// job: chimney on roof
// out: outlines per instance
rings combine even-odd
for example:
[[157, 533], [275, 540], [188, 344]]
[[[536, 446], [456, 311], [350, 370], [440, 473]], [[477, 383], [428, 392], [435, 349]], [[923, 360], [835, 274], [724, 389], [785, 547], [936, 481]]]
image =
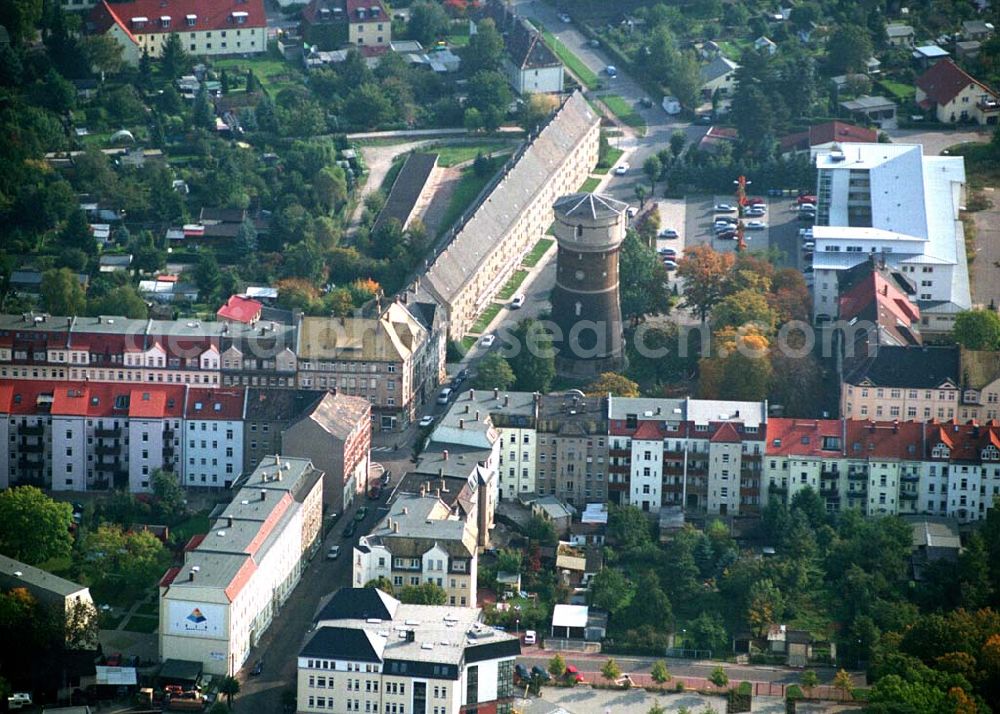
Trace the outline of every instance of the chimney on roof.
[[393, 529], [393, 521], [391, 517], [391, 516], [387, 518], [387, 525], [390, 531]]
[[468, 414], [470, 411], [470, 405], [466, 404], [465, 407], [464, 412], [462, 413]]
[[494, 387], [493, 391], [494, 395], [494, 399], [499, 399], [499, 388], [495, 387]]
[[509, 406], [509, 394], [505, 394], [503, 403], [504, 407], [505, 407]]
[[194, 571], [190, 571], [192, 572], [189, 572], [189, 576], [188, 580], [189, 582], [193, 582], [195, 577], [195, 575]]
[[399, 523], [395, 521], [392, 525], [392, 532], [398, 534], [399, 532]]
[[260, 492], [260, 499], [261, 501], [265, 501], [267, 492], [265, 489], [261, 489]]
[[445, 448], [442, 452], [443, 460], [447, 461], [449, 457], [449, 451]]
[[474, 389], [470, 389], [469, 392], [469, 399], [472, 400], [475, 398], [475, 391]]
[[441, 491], [438, 487], [436, 490], [435, 488], [435, 496], [440, 499], [441, 495]]
[[431, 484], [430, 480], [426, 480], [424, 485], [425, 491], [429, 493], [431, 490]]
[[232, 516], [228, 516], [227, 519], [227, 526], [232, 529], [234, 520]]
[[446, 486], [446, 482], [444, 478], [440, 478], [440, 484], [439, 488], [442, 493], [447, 493], [448, 491], [447, 487]]
[[480, 411], [478, 410], [476, 410], [475, 414], [475, 418], [477, 422], [480, 420]]
[[426, 494], [426, 488], [424, 484], [421, 484], [420, 488], [419, 489], [419, 493], [420, 497], [424, 497]]
[[459, 427], [460, 429], [464, 429], [464, 425], [465, 421], [464, 419], [459, 419]]
[[402, 515], [407, 515], [408, 513], [408, 507], [404, 506], [402, 509]]

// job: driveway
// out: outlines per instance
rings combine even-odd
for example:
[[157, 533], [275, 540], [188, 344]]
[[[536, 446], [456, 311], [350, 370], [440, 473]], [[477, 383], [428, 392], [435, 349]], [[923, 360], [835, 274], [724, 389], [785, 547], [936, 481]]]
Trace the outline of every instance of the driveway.
[[944, 149], [957, 144], [969, 142], [989, 142], [992, 136], [992, 129], [982, 129], [968, 128], [959, 130], [934, 129], [904, 129], [884, 130], [885, 134], [890, 137], [893, 143], [901, 144], [914, 143], [923, 145], [925, 155], [940, 155]]
[[[677, 694], [656, 694], [641, 689], [617, 690], [592, 689], [588, 687], [566, 688], [546, 687], [539, 701], [532, 706], [524, 706], [524, 700], [518, 700], [519, 710], [530, 712], [544, 711], [543, 702], [576, 714], [607, 714], [611, 712], [646, 712], [657, 704], [669, 712], [678, 712], [683, 708], [691, 712], [726, 712], [726, 702], [724, 698], [701, 695], [693, 692]], [[772, 714], [781, 714], [785, 711], [784, 702], [780, 697], [755, 697], [752, 704], [752, 712]]]
[[1000, 306], [1000, 196], [994, 187], [985, 187], [982, 195], [994, 204], [989, 208], [969, 214], [972, 218], [976, 229], [976, 237], [974, 245], [975, 256], [970, 265], [972, 298], [974, 304], [984, 306]]

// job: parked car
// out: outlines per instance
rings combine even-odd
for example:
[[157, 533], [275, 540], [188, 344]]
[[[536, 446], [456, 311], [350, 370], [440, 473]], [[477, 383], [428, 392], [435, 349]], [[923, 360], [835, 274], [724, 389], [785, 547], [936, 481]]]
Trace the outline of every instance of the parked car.
[[816, 212], [817, 209], [815, 204], [809, 203], [800, 203], [798, 206], [798, 210], [801, 212]]
[[675, 239], [679, 237], [678, 231], [668, 228], [660, 231], [657, 237], [664, 239]]
[[341, 549], [339, 545], [334, 545], [330, 547], [326, 556], [328, 560], [334, 560], [338, 558], [340, 554]]
[[629, 162], [623, 162], [616, 166], [614, 170], [614, 174], [620, 176], [626, 175], [630, 168]]
[[608, 65], [605, 69], [606, 74], [611, 78], [615, 78], [617, 75], [617, 68], [613, 65]]
[[532, 667], [531, 672], [532, 676], [536, 676], [540, 678], [543, 682], [547, 682], [551, 679], [551, 675], [542, 667], [540, 665], [536, 665]]
[[713, 229], [716, 235], [736, 230], [737, 226], [736, 224], [721, 224], [713, 226]]
[[628, 218], [633, 218], [637, 215], [638, 209], [634, 206], [629, 206], [626, 212]]
[[672, 248], [668, 248], [661, 248], [658, 252], [660, 256], [667, 258], [675, 258], [678, 254], [676, 250]]
[[8, 698], [8, 709], [12, 710], [21, 708], [32, 705], [32, 698], [30, 693], [26, 692], [17, 692], [12, 694]]
[[757, 221], [755, 220], [746, 222], [745, 226], [747, 230], [765, 230], [768, 226], [767, 222], [761, 221]]
[[530, 677], [529, 671], [523, 664], [517, 663], [515, 666], [515, 673], [519, 679], [523, 681], [527, 681]]
[[510, 309], [520, 309], [524, 305], [525, 301], [525, 296], [522, 294], [516, 294], [513, 298], [510, 304]]
[[492, 346], [496, 340], [496, 336], [492, 334], [488, 334], [483, 336], [480, 340], [480, 345], [483, 347], [488, 348]]
[[716, 238], [720, 240], [731, 240], [737, 238], [737, 232], [734, 230], [730, 230], [715, 234]]
[[419, 424], [419, 428], [424, 428], [428, 427], [434, 423], [435, 419], [434, 415], [426, 415], [420, 419]]
[[706, 125], [712, 124], [713, 120], [712, 116], [709, 114], [702, 114], [697, 116], [695, 120], [697, 124]]
[[367, 506], [361, 505], [355, 515], [354, 520], [358, 522], [362, 521], [366, 516], [368, 512]]
[[814, 222], [816, 218], [816, 213], [808, 211], [803, 211], [798, 213], [798, 220], [803, 221]]
[[721, 203], [714, 206], [714, 211], [717, 213], [734, 213], [737, 211], [736, 207], [730, 204], [726, 203]]
[[449, 387], [445, 387], [440, 391], [436, 401], [438, 405], [439, 404], [443, 405], [448, 404], [450, 398], [453, 392], [453, 389]]
[[537, 640], [536, 631], [532, 630], [526, 630], [524, 638], [524, 644], [528, 645], [532, 645], [536, 644]]
[[758, 205], [762, 206], [766, 205], [766, 200], [761, 197], [752, 197], [747, 200], [747, 205], [752, 206], [758, 206]]
[[258, 676], [262, 673], [264, 664], [262, 659], [258, 659], [253, 666], [250, 672], [251, 676]]
[[803, 250], [807, 250], [810, 251], [814, 249], [815, 247], [815, 242], [810, 240], [809, 241], [805, 241], [802, 246]]
[[674, 271], [678, 268], [678, 264], [674, 260], [668, 259], [664, 259], [663, 264], [667, 271]]
[[745, 215], [749, 217], [758, 217], [766, 215], [766, 209], [762, 206], [757, 206], [755, 207], [750, 207], [745, 211]]
[[568, 14], [564, 13], [560, 13], [558, 16], [559, 20], [564, 23], [571, 23], [571, 18]]
[[640, 105], [644, 108], [650, 108], [653, 106], [653, 102], [651, 98], [647, 97], [643, 97], [640, 101]]
[[352, 520], [347, 525], [343, 531], [341, 535], [345, 538], [351, 538], [355, 535], [357, 528], [357, 522]]
[[796, 200], [799, 205], [806, 204], [810, 204], [815, 205], [817, 202], [815, 195], [804, 194], [799, 196]]

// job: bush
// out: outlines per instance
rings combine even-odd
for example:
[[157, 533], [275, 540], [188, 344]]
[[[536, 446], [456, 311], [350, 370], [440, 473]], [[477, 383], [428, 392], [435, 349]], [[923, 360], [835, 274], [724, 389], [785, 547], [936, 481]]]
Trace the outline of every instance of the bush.
[[786, 699], [795, 700], [804, 698], [804, 694], [799, 686], [795, 684], [791, 684], [786, 690]]
[[678, 681], [675, 686], [675, 691], [679, 693], [685, 691], [685, 685], [683, 681]]

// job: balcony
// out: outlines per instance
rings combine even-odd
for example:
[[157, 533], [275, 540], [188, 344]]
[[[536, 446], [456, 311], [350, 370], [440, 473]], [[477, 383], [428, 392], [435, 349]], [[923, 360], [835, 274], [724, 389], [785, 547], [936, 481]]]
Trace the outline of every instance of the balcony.
[[629, 457], [631, 452], [629, 448], [609, 448], [609, 457]]
[[918, 499], [918, 493], [911, 491], [901, 491], [899, 494], [900, 500], [910, 501], [914, 501]]
[[43, 424], [39, 424], [35, 425], [24, 425], [19, 428], [18, 433], [23, 436], [34, 436], [39, 437], [44, 435], [45, 428]]
[[867, 470], [852, 470], [848, 472], [848, 479], [852, 481], [862, 481], [867, 482], [869, 475]]
[[788, 487], [778, 484], [771, 484], [768, 488], [769, 494], [776, 495], [787, 495], [788, 491]]
[[608, 469], [609, 473], [618, 473], [625, 474], [629, 473], [629, 466], [625, 464], [609, 464]]
[[826, 497], [839, 497], [839, 488], [835, 485], [833, 486], [821, 486], [820, 492], [821, 496]]
[[36, 472], [44, 471], [45, 467], [44, 461], [40, 460], [30, 460], [24, 456], [22, 456], [18, 459], [17, 464], [18, 468], [23, 471]]
[[847, 491], [848, 498], [867, 498], [867, 483], [863, 483], [856, 489]]
[[119, 470], [121, 466], [121, 462], [116, 459], [112, 461], [99, 461], [94, 464], [94, 470], [102, 472], [113, 472]]
[[122, 429], [119, 427], [117, 428], [95, 428], [94, 433], [95, 437], [100, 438], [120, 438]]
[[122, 449], [120, 445], [108, 445], [98, 444], [95, 448], [95, 452], [98, 456], [107, 455], [120, 455]]
[[172, 460], [174, 457], [176, 451], [174, 446], [170, 445], [171, 446], [164, 446], [162, 453], [164, 460]]
[[821, 469], [820, 475], [821, 479], [839, 479], [840, 473], [838, 469]]
[[111, 485], [110, 480], [106, 479], [95, 479], [87, 482], [87, 490], [109, 490]]
[[977, 103], [977, 107], [984, 113], [993, 113], [1000, 112], [1000, 102], [991, 98], [984, 98]]
[[176, 434], [175, 430], [170, 427], [166, 427], [163, 432], [163, 436], [164, 440], [172, 440], [175, 438]]
[[901, 476], [901, 481], [905, 483], [915, 483], [919, 482], [919, 475], [914, 473], [908, 473]]
[[21, 443], [19, 447], [19, 451], [23, 453], [44, 453], [44, 443]]

